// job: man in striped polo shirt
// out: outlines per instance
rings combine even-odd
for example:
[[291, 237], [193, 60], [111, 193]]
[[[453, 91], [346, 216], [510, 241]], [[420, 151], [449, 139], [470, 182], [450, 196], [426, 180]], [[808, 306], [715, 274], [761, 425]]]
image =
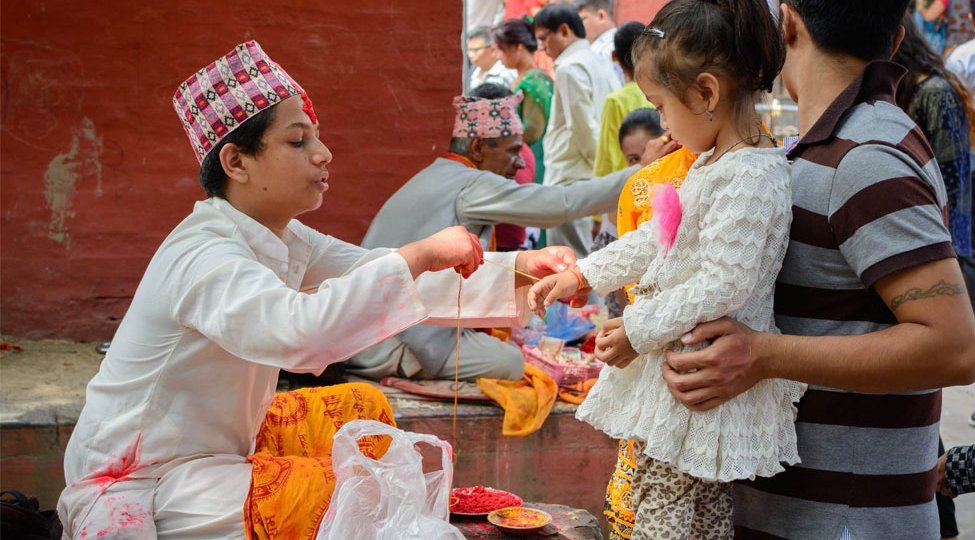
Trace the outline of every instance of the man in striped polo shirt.
[[687, 344], [713, 340], [703, 351], [669, 355], [664, 374], [673, 394], [692, 410], [708, 410], [748, 389], [761, 378], [787, 378], [811, 384], [799, 405], [797, 424], [800, 464], [774, 477], [739, 484], [735, 490], [736, 538], [855, 539], [938, 539], [938, 517], [934, 499], [942, 387], [975, 381], [975, 320], [945, 222], [946, 192], [930, 147], [917, 126], [895, 105], [894, 92], [905, 70], [887, 61], [904, 35], [899, 23], [909, 0], [783, 0], [780, 17], [788, 54], [781, 77], [799, 109], [800, 142], [788, 153], [793, 165], [794, 218], [789, 249], [777, 283], [775, 310], [782, 335], [756, 333], [729, 318], [702, 324], [684, 339]]

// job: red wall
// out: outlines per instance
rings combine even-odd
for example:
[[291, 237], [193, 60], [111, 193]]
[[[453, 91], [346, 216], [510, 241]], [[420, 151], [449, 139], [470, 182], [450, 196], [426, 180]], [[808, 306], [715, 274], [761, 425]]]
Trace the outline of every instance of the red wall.
[[461, 3], [455, 0], [339, 0], [281, 3], [234, 1], [135, 3], [117, 0], [90, 2], [47, 0], [43, 2], [3, 2], [0, 12], [0, 67], [2, 71], [0, 133], [0, 332], [22, 337], [58, 337], [82, 340], [110, 339], [152, 254], [166, 235], [203, 195], [197, 179], [197, 165], [170, 102], [176, 86], [187, 76], [244, 40], [254, 39], [310, 93], [322, 123], [322, 136], [335, 155], [325, 208], [302, 218], [306, 223], [347, 240], [358, 243], [376, 210], [397, 187], [446, 148], [452, 117], [450, 100], [461, 88]]
[[660, 8], [665, 4], [667, 0], [616, 0], [615, 9], [615, 19], [619, 24], [627, 21], [636, 20], [644, 23], [648, 23]]

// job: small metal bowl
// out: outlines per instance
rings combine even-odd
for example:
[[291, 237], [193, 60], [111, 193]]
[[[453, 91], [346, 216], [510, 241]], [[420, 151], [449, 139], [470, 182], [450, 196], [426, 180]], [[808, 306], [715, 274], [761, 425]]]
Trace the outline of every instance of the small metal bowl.
[[527, 536], [535, 533], [553, 521], [551, 516], [544, 511], [532, 508], [519, 506], [503, 508], [490, 512], [487, 517], [488, 521], [506, 534], [514, 536]]

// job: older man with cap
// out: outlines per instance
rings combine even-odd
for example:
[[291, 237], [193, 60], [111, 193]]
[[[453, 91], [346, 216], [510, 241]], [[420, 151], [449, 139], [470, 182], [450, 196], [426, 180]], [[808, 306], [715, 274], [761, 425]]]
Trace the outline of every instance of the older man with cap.
[[[372, 222], [362, 242], [363, 247], [405, 245], [444, 227], [460, 225], [479, 237], [484, 248], [491, 247], [494, 225], [502, 223], [541, 228], [550, 227], [581, 217], [615, 210], [616, 201], [627, 178], [638, 169], [633, 167], [590, 182], [579, 182], [564, 186], [520, 185], [510, 180], [525, 164], [520, 157], [523, 129], [516, 110], [522, 98], [521, 93], [498, 99], [454, 98], [456, 115], [449, 150], [404, 184], [383, 206]], [[456, 339], [454, 332], [447, 328], [418, 327], [409, 329], [357, 355], [346, 364], [353, 373], [376, 379], [391, 375], [422, 379], [454, 378]], [[518, 348], [481, 332], [466, 330], [460, 338], [459, 378], [467, 380], [479, 378], [520, 379], [523, 373], [524, 361]]]
[[[312, 103], [302, 88], [253, 41], [239, 45], [181, 84], [172, 102], [201, 164], [200, 177], [209, 199], [196, 203], [191, 214], [171, 232], [152, 259], [98, 373], [87, 386], [86, 403], [65, 451], [65, 487], [57, 507], [67, 535], [74, 538], [313, 538], [328, 507], [335, 480], [331, 467], [331, 437], [348, 419], [367, 418], [394, 424], [391, 408], [380, 391], [363, 384], [307, 389], [275, 395], [279, 370], [316, 373], [418, 322], [456, 325], [458, 272], [470, 276], [485, 256], [528, 273], [545, 274], [564, 261], [549, 253], [483, 254], [478, 239], [458, 226], [394, 250], [367, 250], [324, 235], [293, 219], [321, 206], [328, 183], [329, 150], [319, 139], [319, 127]], [[487, 266], [475, 273], [464, 287], [462, 324], [515, 324], [523, 298], [515, 289], [528, 283], [506, 270]], [[360, 443], [368, 456], [380, 456], [388, 442], [364, 438]]]

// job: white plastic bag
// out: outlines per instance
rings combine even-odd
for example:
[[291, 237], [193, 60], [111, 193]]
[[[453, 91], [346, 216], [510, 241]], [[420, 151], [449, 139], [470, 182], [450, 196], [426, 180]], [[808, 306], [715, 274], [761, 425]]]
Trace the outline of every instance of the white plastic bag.
[[[332, 460], [336, 483], [330, 504], [318, 532], [317, 540], [375, 540], [398, 539], [437, 540], [463, 540], [463, 535], [449, 523], [449, 493], [452, 481], [451, 449], [449, 444], [432, 435], [409, 433], [380, 422], [368, 420], [353, 420], [344, 425], [334, 436]], [[387, 434], [392, 440], [387, 453], [379, 460], [374, 460], [362, 454], [357, 444], [360, 437]], [[414, 446], [420, 442], [441, 448], [441, 470], [424, 473], [421, 454]]]

